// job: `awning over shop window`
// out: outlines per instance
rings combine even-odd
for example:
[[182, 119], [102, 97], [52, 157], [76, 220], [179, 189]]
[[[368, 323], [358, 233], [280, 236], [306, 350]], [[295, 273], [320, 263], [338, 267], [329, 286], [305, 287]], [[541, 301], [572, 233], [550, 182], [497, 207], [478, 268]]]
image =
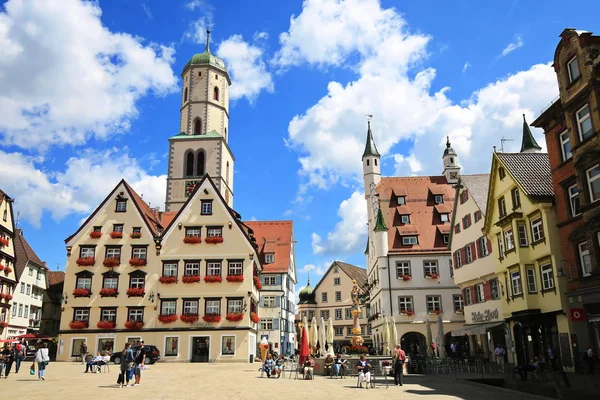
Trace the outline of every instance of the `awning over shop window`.
[[486, 334], [487, 330], [504, 324], [502, 320], [501, 322], [495, 322], [479, 324], [467, 325], [462, 328], [457, 329], [451, 332], [451, 336], [455, 337], [467, 335], [473, 335]]

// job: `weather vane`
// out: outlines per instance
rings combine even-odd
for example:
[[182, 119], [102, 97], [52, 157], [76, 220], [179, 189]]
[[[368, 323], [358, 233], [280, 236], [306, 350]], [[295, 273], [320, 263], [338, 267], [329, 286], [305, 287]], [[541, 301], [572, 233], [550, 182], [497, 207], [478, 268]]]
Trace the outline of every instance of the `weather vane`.
[[368, 118], [368, 122], [370, 122], [373, 117], [373, 115], [369, 113], [368, 113], [364, 115]]

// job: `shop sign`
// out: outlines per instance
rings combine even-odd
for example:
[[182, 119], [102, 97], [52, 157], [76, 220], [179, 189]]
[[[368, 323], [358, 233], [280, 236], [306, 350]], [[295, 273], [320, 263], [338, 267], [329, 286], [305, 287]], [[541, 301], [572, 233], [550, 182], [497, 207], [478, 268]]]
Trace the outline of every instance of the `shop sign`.
[[481, 323], [490, 321], [496, 319], [498, 319], [499, 313], [497, 309], [492, 310], [488, 309], [482, 312], [479, 311], [475, 312], [471, 312], [471, 317], [473, 322], [477, 323]]
[[586, 314], [584, 309], [582, 308], [570, 308], [569, 311], [570, 316], [572, 321], [585, 321], [586, 319]]

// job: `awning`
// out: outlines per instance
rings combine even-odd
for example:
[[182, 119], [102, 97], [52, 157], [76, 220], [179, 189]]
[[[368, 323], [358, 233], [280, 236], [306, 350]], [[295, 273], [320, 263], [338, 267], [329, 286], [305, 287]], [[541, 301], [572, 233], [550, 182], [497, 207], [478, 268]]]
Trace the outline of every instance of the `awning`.
[[488, 323], [467, 325], [462, 328], [457, 329], [451, 332], [451, 336], [455, 337], [467, 335], [471, 335], [486, 334], [487, 330], [498, 326], [504, 324], [504, 320], [499, 322], [494, 322]]

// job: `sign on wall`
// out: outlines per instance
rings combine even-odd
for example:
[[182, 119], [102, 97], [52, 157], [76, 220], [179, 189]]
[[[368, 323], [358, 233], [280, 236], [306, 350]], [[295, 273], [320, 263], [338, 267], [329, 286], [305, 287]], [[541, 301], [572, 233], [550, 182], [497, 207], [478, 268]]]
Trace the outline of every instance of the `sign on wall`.
[[474, 323], [480, 323], [487, 322], [493, 320], [498, 319], [499, 315], [498, 309], [490, 310], [492, 309], [487, 309], [482, 312], [480, 311], [475, 312], [471, 312], [471, 317]]
[[572, 321], [585, 321], [586, 319], [586, 314], [584, 309], [582, 308], [570, 308], [569, 311], [570, 316]]

